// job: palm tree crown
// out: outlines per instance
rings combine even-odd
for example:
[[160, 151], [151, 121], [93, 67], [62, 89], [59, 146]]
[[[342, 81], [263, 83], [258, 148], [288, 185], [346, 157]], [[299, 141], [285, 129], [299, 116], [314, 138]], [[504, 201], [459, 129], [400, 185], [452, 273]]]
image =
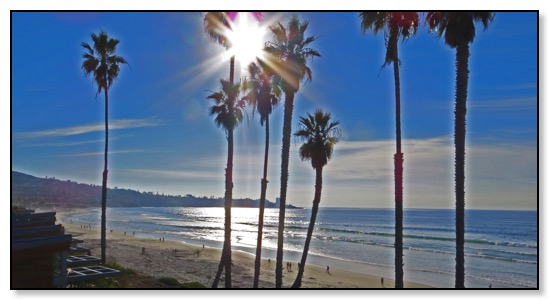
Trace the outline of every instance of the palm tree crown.
[[113, 38], [109, 38], [106, 32], [102, 31], [98, 34], [92, 33], [91, 35], [93, 42], [93, 48], [87, 42], [82, 42], [80, 45], [89, 51], [83, 55], [84, 60], [81, 67], [84, 71], [86, 75], [93, 73], [94, 79], [98, 86], [97, 94], [101, 93], [102, 90], [107, 90], [112, 84], [114, 80], [118, 77], [120, 70], [119, 64], [128, 64], [124, 58], [115, 54], [119, 40]]
[[281, 92], [278, 86], [271, 84], [271, 80], [274, 75], [272, 70], [268, 66], [262, 62], [258, 62], [258, 64], [253, 63], [248, 66], [248, 72], [250, 75], [243, 83], [243, 90], [249, 91], [244, 98], [252, 107], [254, 112], [257, 111], [260, 116], [260, 124], [263, 125], [269, 116], [280, 101]]
[[211, 93], [207, 98], [214, 100], [214, 105], [210, 107], [210, 116], [215, 116], [215, 122], [217, 126], [226, 130], [233, 130], [243, 121], [243, 109], [245, 105], [245, 101], [242, 99], [237, 99], [240, 93], [240, 85], [239, 83], [231, 85], [229, 81], [221, 79], [220, 81], [222, 88], [220, 91]]
[[307, 20], [301, 23], [297, 16], [293, 16], [286, 29], [279, 21], [276, 25], [271, 25], [270, 29], [273, 34], [275, 41], [266, 43], [265, 51], [274, 57], [273, 68], [279, 75], [279, 80], [282, 85], [282, 90], [289, 90], [290, 88], [295, 91], [299, 91], [299, 82], [307, 76], [308, 80], [312, 80], [312, 74], [311, 70], [307, 65], [307, 60], [312, 58], [321, 56], [318, 51], [308, 47], [310, 43], [316, 40], [316, 37], [312, 36], [305, 38], [305, 32], [308, 27], [309, 22]]
[[204, 17], [204, 29], [208, 36], [211, 42], [215, 42], [222, 46], [226, 48], [230, 48], [230, 42], [224, 32], [231, 27], [230, 26], [227, 14], [224, 12], [207, 12]]
[[445, 41], [451, 48], [455, 48], [462, 43], [472, 43], [475, 36], [475, 22], [481, 22], [485, 30], [495, 17], [495, 13], [491, 12], [429, 12], [426, 17], [426, 22], [430, 30], [436, 32], [440, 38], [444, 35]]
[[299, 150], [300, 157], [304, 161], [311, 161], [311, 165], [315, 169], [325, 166], [332, 155], [334, 146], [338, 141], [340, 130], [338, 126], [340, 122], [338, 121], [331, 122], [331, 117], [330, 113], [326, 113], [319, 109], [312, 114], [308, 113], [306, 117], [300, 117], [300, 128], [294, 135], [303, 142], [303, 143]]
[[[416, 33], [419, 23], [419, 16], [417, 12], [361, 12], [359, 15], [361, 22], [361, 29], [363, 34], [370, 30], [375, 34], [381, 31], [385, 31], [387, 36], [396, 40], [397, 40], [400, 35], [404, 40], [407, 39]], [[390, 64], [393, 62], [398, 62], [398, 56], [395, 43], [388, 42], [386, 52], [385, 65]]]

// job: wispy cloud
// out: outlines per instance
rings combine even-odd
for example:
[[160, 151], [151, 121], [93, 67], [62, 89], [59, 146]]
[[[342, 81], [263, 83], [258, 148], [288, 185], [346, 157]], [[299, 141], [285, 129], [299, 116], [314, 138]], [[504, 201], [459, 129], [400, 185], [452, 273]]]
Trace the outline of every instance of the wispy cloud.
[[[84, 153], [80, 153], [68, 154], [60, 155], [58, 156], [67, 157], [76, 157], [91, 156], [104, 155], [104, 152], [88, 152]], [[144, 150], [120, 150], [116, 151], [109, 151], [108, 153], [109, 155], [114, 154], [134, 153], [144, 152]]]
[[[96, 140], [83, 141], [75, 142], [67, 142], [49, 143], [45, 143], [33, 144], [23, 145], [21, 146], [30, 147], [66, 147], [82, 145], [86, 144], [99, 143], [104, 143], [106, 139], [100, 139]], [[117, 137], [113, 137], [115, 138], [109, 138], [109, 141], [116, 140], [119, 138]]]
[[497, 111], [510, 110], [515, 111], [520, 110], [537, 109], [537, 97], [520, 97], [522, 98], [517, 98], [494, 100], [487, 100], [471, 101], [468, 107], [474, 109], [489, 110], [499, 110]]
[[501, 90], [519, 90], [536, 89], [538, 88], [538, 84], [534, 82], [535, 83], [526, 83], [510, 85], [498, 86], [497, 85], [496, 89]]
[[173, 178], [182, 179], [198, 179], [196, 178], [205, 179], [217, 179], [222, 177], [219, 172], [199, 171], [176, 171], [170, 170], [148, 169], [129, 169], [130, 172], [143, 175], [149, 176], [151, 175], [158, 178], [168, 178], [175, 179]]
[[[56, 137], [61, 136], [69, 136], [83, 134], [92, 132], [103, 131], [105, 130], [104, 123], [95, 123], [97, 124], [92, 124], [76, 126], [66, 128], [62, 128], [38, 131], [24, 132], [15, 134], [19, 137], [26, 138]], [[149, 119], [121, 119], [109, 122], [109, 130], [123, 129], [158, 126], [162, 124], [158, 121]]]

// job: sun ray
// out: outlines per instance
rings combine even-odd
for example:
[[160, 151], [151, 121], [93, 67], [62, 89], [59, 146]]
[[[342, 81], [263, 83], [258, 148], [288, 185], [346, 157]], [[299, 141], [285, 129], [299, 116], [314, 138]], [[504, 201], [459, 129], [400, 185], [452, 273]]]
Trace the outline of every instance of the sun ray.
[[263, 58], [263, 51], [267, 30], [266, 26], [250, 19], [254, 17], [249, 13], [240, 12], [237, 16], [234, 22], [229, 21], [231, 28], [227, 28], [225, 33], [230, 42], [231, 46], [228, 50], [226, 57], [229, 58], [234, 55], [239, 64], [242, 71], [246, 70], [248, 65], [257, 59]]

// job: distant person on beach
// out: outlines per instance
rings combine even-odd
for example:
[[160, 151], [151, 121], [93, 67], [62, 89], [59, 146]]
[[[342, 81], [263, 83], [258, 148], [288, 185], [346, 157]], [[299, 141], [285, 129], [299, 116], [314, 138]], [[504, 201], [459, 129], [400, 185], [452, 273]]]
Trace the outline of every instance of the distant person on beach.
[[268, 262], [270, 265], [271, 260], [269, 257]]
[[385, 278], [381, 277], [381, 286], [384, 287], [384, 279]]
[[329, 267], [330, 266], [327, 266], [326, 273], [329, 274], [330, 274]]

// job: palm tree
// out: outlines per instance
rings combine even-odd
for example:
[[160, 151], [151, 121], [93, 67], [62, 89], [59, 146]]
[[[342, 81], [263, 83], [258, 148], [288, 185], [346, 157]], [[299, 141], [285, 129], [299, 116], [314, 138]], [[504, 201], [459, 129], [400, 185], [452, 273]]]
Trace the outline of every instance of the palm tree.
[[415, 12], [361, 12], [359, 16], [361, 20], [361, 28], [363, 34], [371, 30], [375, 35], [383, 29], [388, 37], [386, 44], [386, 53], [384, 66], [392, 63], [394, 71], [396, 107], [396, 154], [394, 155], [395, 193], [395, 288], [403, 288], [403, 186], [403, 154], [401, 150], [400, 98], [400, 82], [399, 67], [400, 61], [398, 57], [398, 39], [406, 40], [416, 32], [419, 22], [419, 15]]
[[283, 245], [285, 212], [289, 162], [291, 131], [293, 105], [295, 93], [299, 90], [300, 83], [307, 75], [308, 81], [312, 80], [312, 71], [307, 65], [308, 60], [316, 56], [320, 56], [319, 52], [308, 47], [316, 38], [312, 36], [305, 38], [305, 32], [308, 27], [309, 22], [307, 20], [301, 23], [296, 15], [290, 19], [287, 29], [279, 22], [275, 25], [270, 26], [270, 29], [273, 34], [275, 41], [266, 43], [265, 51], [269, 54], [274, 57], [274, 61], [267, 61], [277, 74], [276, 82], [281, 85], [281, 88], [285, 95], [283, 133], [281, 161], [281, 178], [280, 201], [278, 235], [277, 255], [276, 260], [276, 288], [281, 288], [282, 284], [283, 260]]
[[426, 18], [426, 22], [430, 30], [437, 32], [439, 38], [444, 35], [445, 43], [453, 49], [456, 48], [456, 76], [455, 109], [455, 131], [454, 135], [455, 151], [455, 177], [456, 211], [455, 221], [456, 225], [456, 269], [455, 288], [465, 288], [464, 280], [465, 276], [464, 257], [464, 234], [465, 230], [464, 225], [465, 203], [465, 149], [466, 127], [466, 110], [469, 69], [468, 64], [470, 53], [469, 48], [469, 44], [473, 42], [475, 35], [475, 22], [481, 22], [485, 30], [493, 20], [495, 15], [493, 12], [429, 12]]
[[300, 117], [300, 128], [294, 135], [304, 143], [300, 146], [299, 153], [302, 161], [311, 161], [312, 168], [316, 170], [316, 178], [315, 191], [311, 216], [303, 252], [298, 273], [292, 288], [300, 288], [305, 267], [306, 260], [313, 232], [321, 198], [322, 184], [322, 174], [323, 168], [328, 162], [332, 155], [334, 147], [337, 142], [340, 134], [339, 121], [332, 122], [330, 113], [325, 113], [321, 110], [316, 110], [313, 116], [308, 113], [306, 117]]
[[231, 288], [231, 260], [232, 256], [231, 251], [231, 218], [232, 196], [233, 183], [232, 179], [233, 163], [233, 133], [235, 128], [242, 122], [243, 116], [243, 109], [245, 105], [244, 100], [238, 98], [240, 91], [240, 84], [232, 84], [228, 81], [221, 79], [221, 90], [211, 94], [206, 98], [214, 100], [214, 104], [210, 109], [210, 115], [215, 117], [215, 122], [218, 127], [223, 128], [226, 132], [228, 143], [227, 166], [226, 170], [225, 193], [225, 231], [223, 251], [219, 269], [225, 268], [225, 288]]
[[107, 191], [107, 176], [108, 172], [107, 168], [108, 148], [108, 92], [114, 80], [118, 78], [120, 68], [119, 64], [129, 64], [123, 57], [116, 55], [116, 50], [119, 40], [109, 37], [106, 32], [102, 31], [97, 35], [92, 32], [91, 36], [93, 43], [93, 47], [85, 42], [81, 42], [81, 46], [88, 51], [82, 55], [84, 60], [81, 67], [86, 76], [93, 74], [94, 80], [98, 87], [96, 95], [104, 91], [105, 99], [105, 142], [104, 167], [102, 180], [101, 221], [101, 264], [105, 264], [106, 260], [106, 213]]
[[[234, 21], [239, 12], [207, 12], [204, 16], [204, 29], [210, 40], [222, 46], [228, 50], [231, 46], [231, 42], [227, 35], [227, 31], [231, 29], [231, 21]], [[212, 288], [217, 288], [218, 283], [225, 263], [225, 259], [222, 255], [227, 252], [223, 249], [219, 267], [213, 282]], [[234, 83], [234, 72], [235, 56], [233, 55], [230, 60], [230, 68], [229, 81], [232, 86]], [[262, 19], [262, 14], [258, 12], [254, 12], [253, 15], [258, 22]]]
[[244, 88], [248, 93], [245, 98], [260, 116], [260, 124], [265, 126], [265, 149], [264, 160], [263, 177], [261, 180], [261, 187], [259, 211], [258, 232], [256, 251], [253, 288], [258, 288], [261, 262], [261, 253], [264, 215], [266, 195], [267, 185], [267, 174], [269, 146], [269, 117], [273, 110], [279, 104], [280, 91], [276, 86], [271, 84], [272, 72], [265, 64], [258, 62], [261, 67], [254, 63], [249, 65], [248, 70], [250, 75], [249, 79], [244, 82]]

